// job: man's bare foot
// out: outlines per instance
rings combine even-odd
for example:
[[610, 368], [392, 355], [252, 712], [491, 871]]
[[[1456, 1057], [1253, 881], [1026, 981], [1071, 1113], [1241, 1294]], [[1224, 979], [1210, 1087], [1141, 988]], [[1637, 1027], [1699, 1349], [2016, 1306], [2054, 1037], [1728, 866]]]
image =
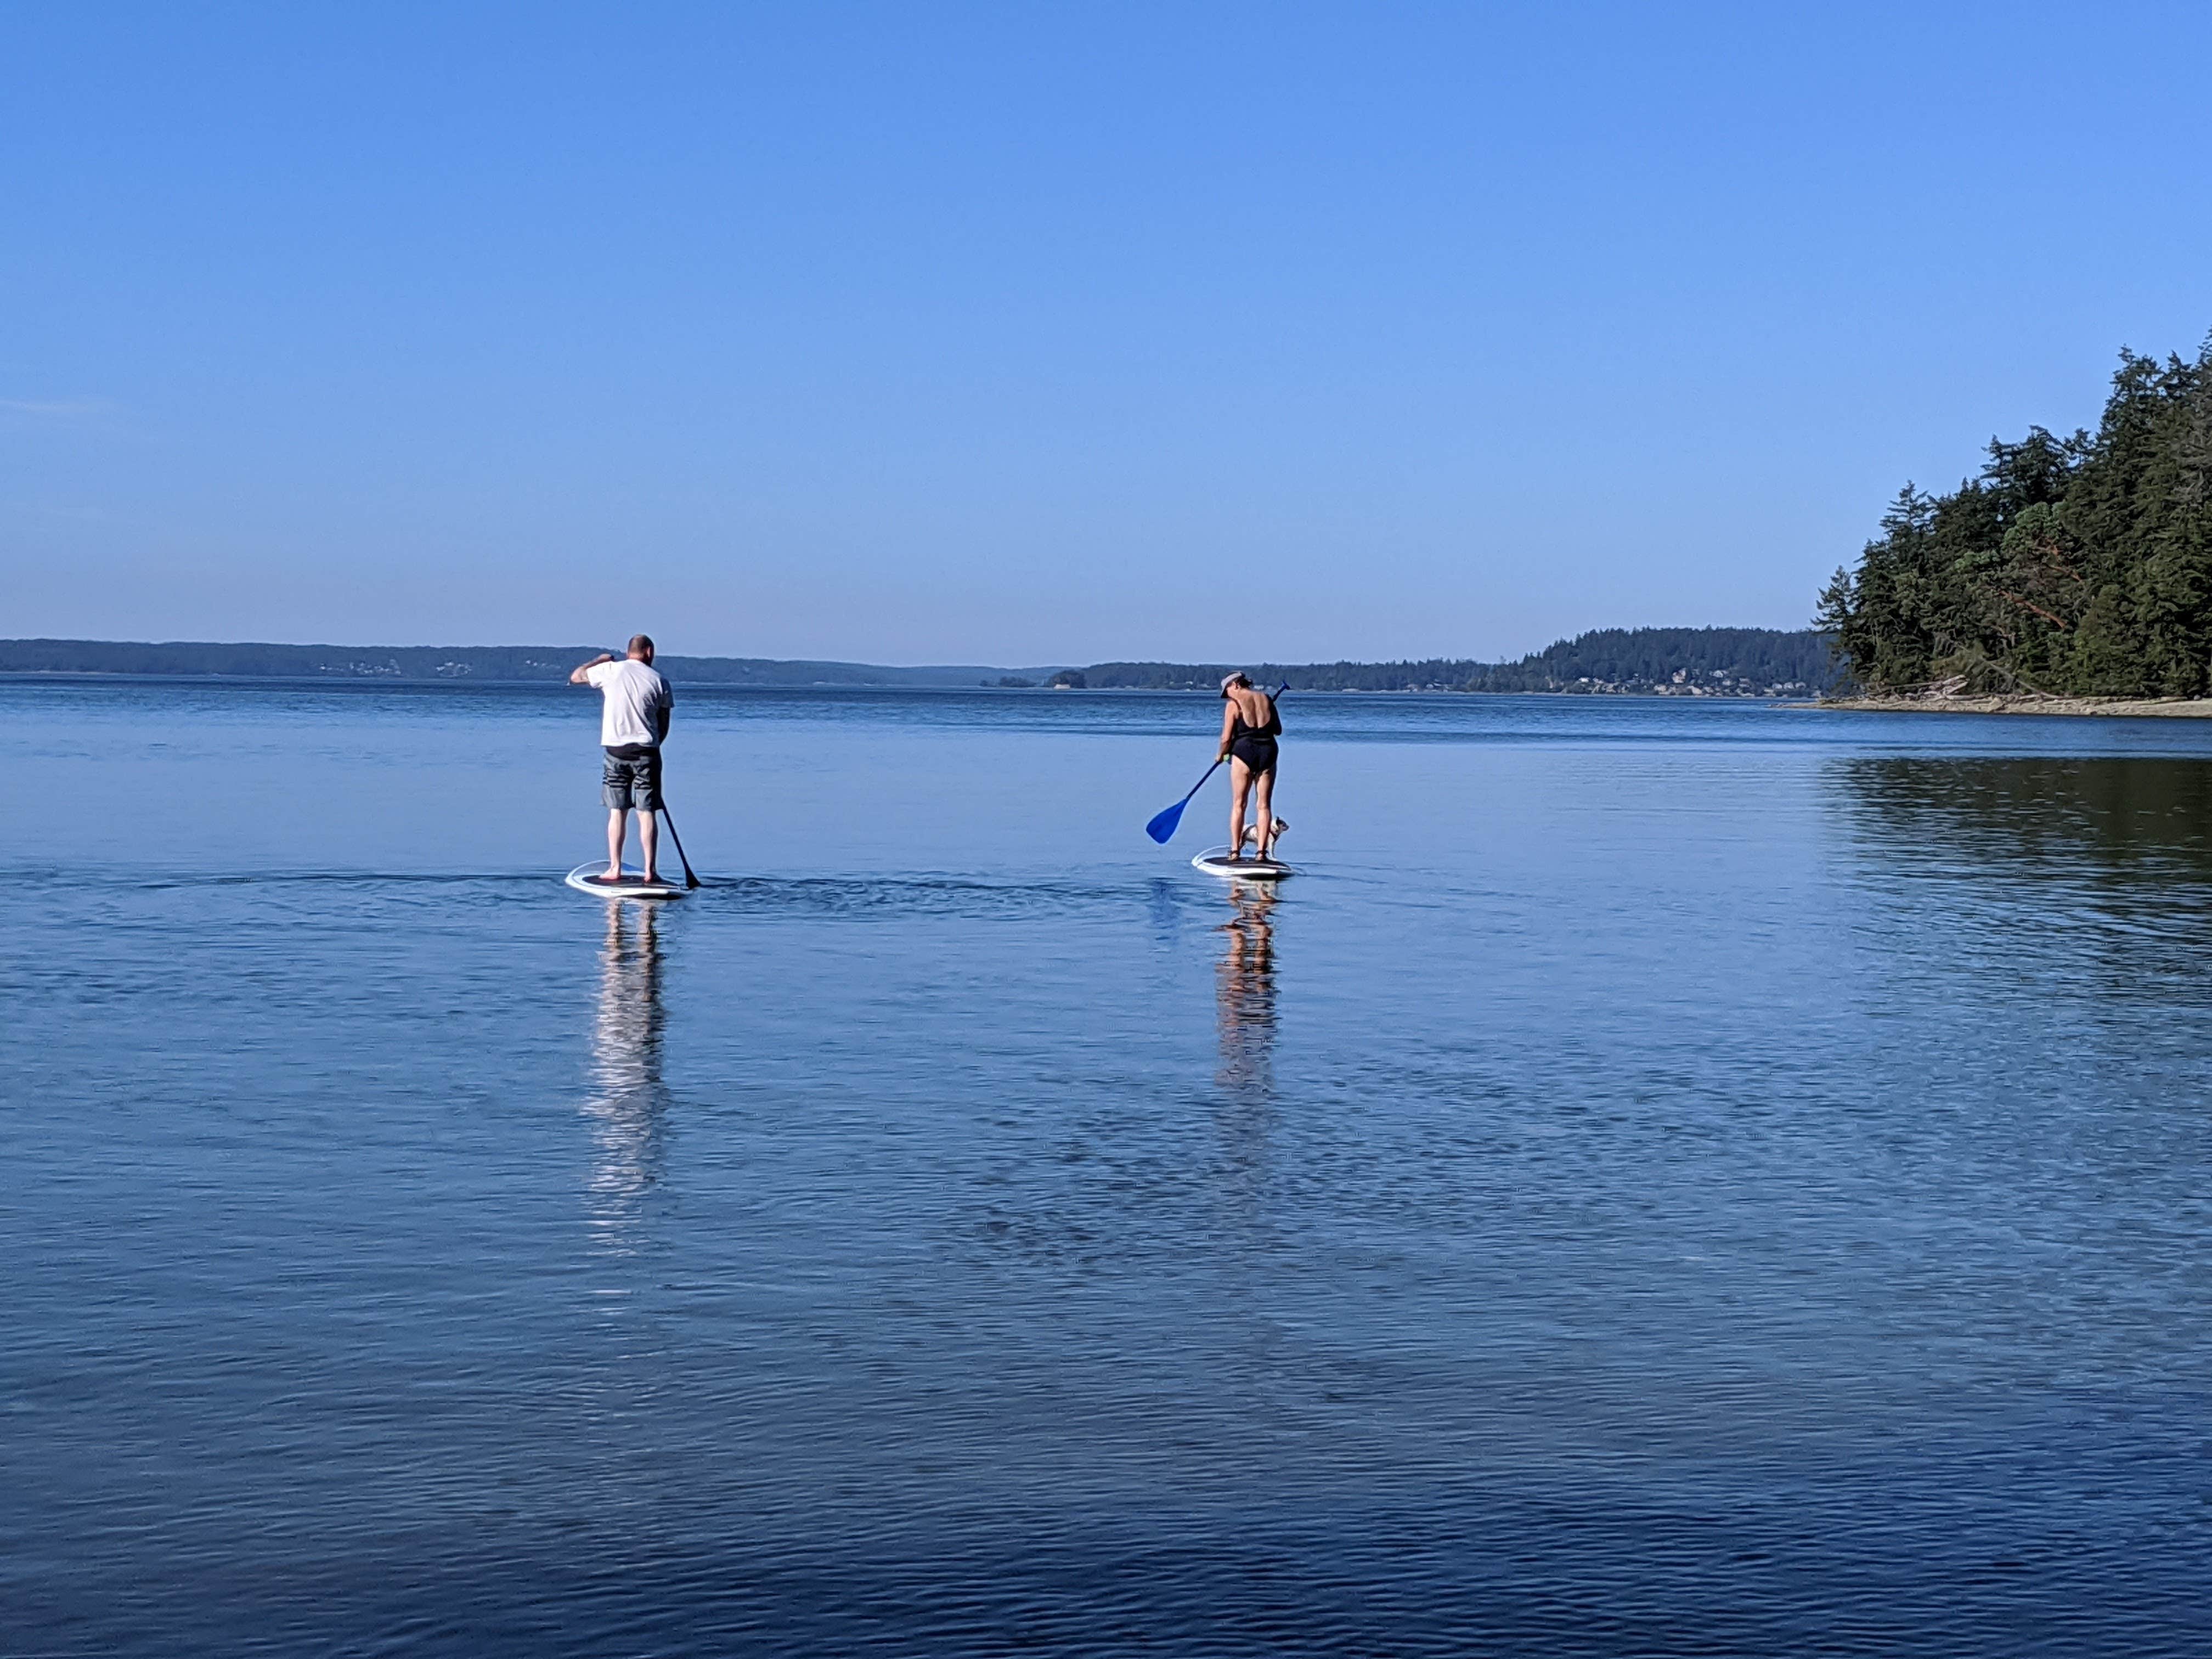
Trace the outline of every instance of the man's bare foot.
[[619, 873], [605, 873], [601, 875], [586, 878], [590, 881], [604, 884], [623, 884], [628, 878]]
[[641, 878], [643, 884], [661, 884], [661, 878], [657, 872], [647, 870]]

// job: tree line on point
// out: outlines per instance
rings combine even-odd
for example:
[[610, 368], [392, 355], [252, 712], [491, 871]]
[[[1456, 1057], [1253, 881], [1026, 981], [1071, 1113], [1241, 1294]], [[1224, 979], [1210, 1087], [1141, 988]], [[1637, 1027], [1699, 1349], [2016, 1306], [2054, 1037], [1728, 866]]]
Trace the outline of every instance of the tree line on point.
[[2123, 354], [2098, 428], [2061, 437], [2037, 426], [2018, 442], [1991, 441], [1983, 469], [1946, 495], [1901, 489], [1855, 568], [1840, 569], [1821, 594], [1817, 618], [1857, 686], [1874, 693], [1948, 692], [2199, 698], [2212, 693], [2212, 337], [2193, 362]]

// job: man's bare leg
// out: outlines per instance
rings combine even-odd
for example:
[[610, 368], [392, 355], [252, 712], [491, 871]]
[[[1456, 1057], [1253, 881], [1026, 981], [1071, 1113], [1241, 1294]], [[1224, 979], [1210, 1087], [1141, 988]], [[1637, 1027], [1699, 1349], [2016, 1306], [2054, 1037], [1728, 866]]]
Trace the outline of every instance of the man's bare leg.
[[609, 864], [605, 880], [612, 881], [619, 879], [622, 872], [622, 857], [625, 838], [626, 814], [623, 809], [610, 809], [608, 829]]
[[651, 882], [659, 880], [657, 867], [657, 839], [658, 822], [656, 814], [640, 810], [638, 813], [640, 838], [645, 880]]

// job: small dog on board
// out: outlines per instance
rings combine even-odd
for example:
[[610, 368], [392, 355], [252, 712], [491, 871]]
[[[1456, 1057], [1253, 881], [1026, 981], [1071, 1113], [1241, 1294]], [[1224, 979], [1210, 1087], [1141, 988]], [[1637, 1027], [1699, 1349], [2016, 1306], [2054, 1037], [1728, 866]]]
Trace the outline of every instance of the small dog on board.
[[[1245, 826], [1243, 838], [1237, 850], [1236, 856], [1240, 859], [1246, 857], [1246, 847], [1252, 847], [1256, 856], [1259, 829], [1256, 823]], [[1270, 857], [1274, 845], [1290, 828], [1286, 820], [1278, 816], [1273, 820], [1269, 842]]]

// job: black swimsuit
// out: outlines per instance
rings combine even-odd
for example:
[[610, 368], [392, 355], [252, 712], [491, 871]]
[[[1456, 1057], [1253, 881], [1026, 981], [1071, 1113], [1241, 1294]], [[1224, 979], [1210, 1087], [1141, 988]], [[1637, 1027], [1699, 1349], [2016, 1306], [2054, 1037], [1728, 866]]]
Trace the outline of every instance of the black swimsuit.
[[1279, 714], [1270, 701], [1268, 722], [1257, 729], [1247, 725], [1240, 711], [1233, 714], [1229, 751], [1234, 758], [1243, 761], [1255, 777], [1274, 770], [1279, 755], [1276, 739], [1283, 731]]

